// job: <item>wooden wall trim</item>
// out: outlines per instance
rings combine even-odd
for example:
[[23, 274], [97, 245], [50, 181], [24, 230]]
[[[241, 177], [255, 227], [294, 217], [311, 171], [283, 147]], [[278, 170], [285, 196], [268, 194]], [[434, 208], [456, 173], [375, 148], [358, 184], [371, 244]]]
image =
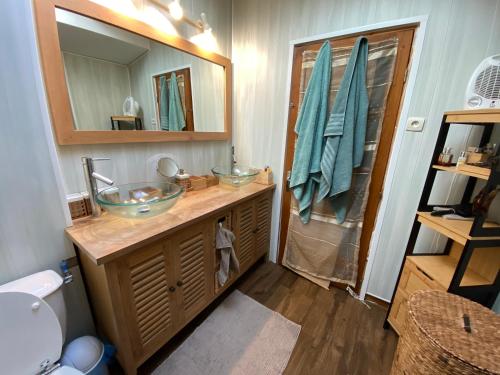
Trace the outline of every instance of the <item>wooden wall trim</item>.
[[[222, 141], [231, 139], [232, 103], [232, 72], [230, 59], [218, 54], [204, 50], [191, 42], [178, 36], [168, 34], [138, 20], [117, 13], [107, 8], [86, 0], [33, 0], [36, 26], [41, 64], [53, 127], [57, 141], [59, 145], [119, 143], [161, 142], [184, 141]], [[177, 132], [151, 131], [84, 131], [75, 129], [69, 96], [64, 73], [64, 67], [59, 42], [55, 11], [57, 7], [126, 30], [188, 53], [223, 67], [225, 72], [225, 101], [224, 132]]]

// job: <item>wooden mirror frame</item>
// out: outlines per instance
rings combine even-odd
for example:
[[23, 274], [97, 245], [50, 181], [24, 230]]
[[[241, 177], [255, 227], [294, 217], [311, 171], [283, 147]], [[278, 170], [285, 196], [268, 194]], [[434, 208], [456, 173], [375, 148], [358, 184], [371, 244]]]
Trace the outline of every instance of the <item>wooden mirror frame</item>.
[[[53, 127], [58, 145], [153, 142], [189, 141], [229, 140], [231, 136], [232, 99], [232, 73], [231, 61], [227, 58], [216, 53], [206, 51], [187, 40], [180, 37], [168, 34], [136, 19], [115, 12], [105, 7], [86, 0], [34, 0], [35, 20], [38, 39], [40, 58]], [[55, 13], [56, 8], [63, 9], [139, 35], [216, 64], [222, 66], [225, 72], [224, 132], [207, 132], [185, 131], [180, 132], [123, 130], [119, 131], [91, 131], [75, 129], [68, 89], [66, 82]]]

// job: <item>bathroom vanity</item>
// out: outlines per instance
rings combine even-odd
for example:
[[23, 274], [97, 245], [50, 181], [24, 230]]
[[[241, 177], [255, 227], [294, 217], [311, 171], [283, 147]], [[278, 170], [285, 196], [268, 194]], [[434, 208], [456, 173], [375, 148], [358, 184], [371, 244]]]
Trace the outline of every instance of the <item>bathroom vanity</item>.
[[[273, 186], [252, 183], [237, 189], [232, 189], [218, 185], [201, 191], [186, 193], [168, 212], [146, 219], [127, 219], [105, 214], [98, 218], [86, 218], [75, 221], [73, 226], [66, 229], [66, 234], [75, 245], [81, 266], [99, 333], [113, 343], [118, 349], [117, 355], [120, 363], [127, 374], [134, 374], [139, 366], [206, 307], [256, 262], [267, 254], [269, 249]], [[215, 233], [219, 223], [232, 230], [236, 237], [234, 245], [240, 264], [240, 274], [232, 274], [224, 286], [220, 287], [217, 283], [218, 257], [215, 247]]]

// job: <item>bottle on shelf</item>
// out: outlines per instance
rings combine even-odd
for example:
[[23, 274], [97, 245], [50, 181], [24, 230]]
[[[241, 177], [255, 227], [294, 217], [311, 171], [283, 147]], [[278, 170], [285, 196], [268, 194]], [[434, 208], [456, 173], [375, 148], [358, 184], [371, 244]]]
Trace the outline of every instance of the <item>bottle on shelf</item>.
[[441, 153], [440, 154], [438, 158], [437, 164], [443, 166], [449, 166], [452, 164], [453, 154], [450, 152], [452, 151], [451, 147], [445, 147]]
[[459, 158], [457, 160], [456, 167], [459, 168], [460, 166], [465, 164], [467, 159], [467, 155], [466, 151], [462, 151], [460, 154]]

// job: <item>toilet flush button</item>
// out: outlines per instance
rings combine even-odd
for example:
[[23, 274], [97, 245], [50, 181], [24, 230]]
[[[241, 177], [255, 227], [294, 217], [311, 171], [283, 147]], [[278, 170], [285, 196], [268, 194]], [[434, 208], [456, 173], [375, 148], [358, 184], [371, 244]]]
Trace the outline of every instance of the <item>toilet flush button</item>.
[[32, 309], [32, 311], [36, 311], [39, 310], [40, 306], [40, 303], [38, 302], [34, 302], [31, 307]]

